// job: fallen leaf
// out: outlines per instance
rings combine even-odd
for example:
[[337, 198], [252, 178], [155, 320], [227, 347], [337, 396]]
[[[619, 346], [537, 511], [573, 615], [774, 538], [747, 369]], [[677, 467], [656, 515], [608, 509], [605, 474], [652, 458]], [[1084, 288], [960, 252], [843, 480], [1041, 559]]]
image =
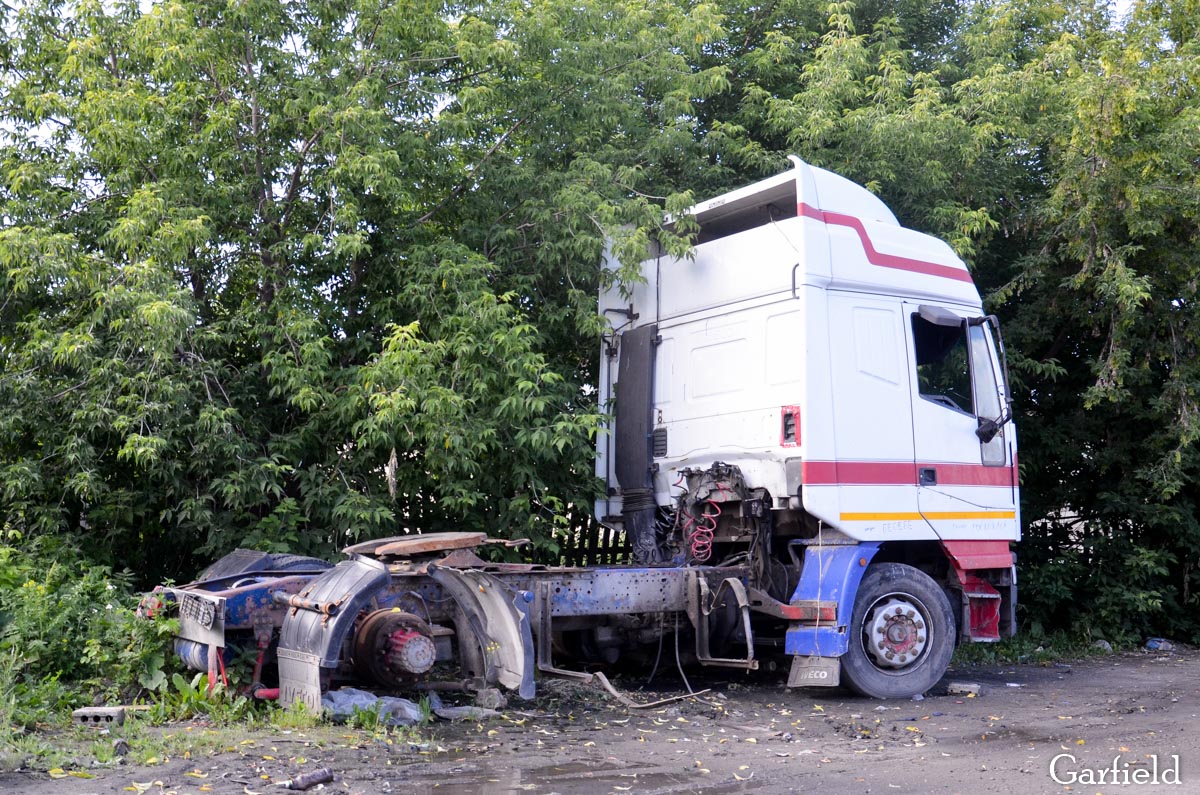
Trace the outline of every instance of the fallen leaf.
[[754, 773], [752, 772], [745, 776], [741, 776], [736, 773], [733, 774], [735, 779], [739, 781], [745, 781], [749, 780], [753, 777]]
[[208, 774], [202, 772], [198, 769], [194, 769], [185, 773], [182, 775], [189, 777], [201, 779], [207, 778]]
[[49, 770], [48, 773], [52, 779], [61, 779], [67, 777], [67, 773], [61, 768], [56, 767]]
[[825, 708], [821, 705], [815, 705], [811, 708], [817, 712], [823, 712]]

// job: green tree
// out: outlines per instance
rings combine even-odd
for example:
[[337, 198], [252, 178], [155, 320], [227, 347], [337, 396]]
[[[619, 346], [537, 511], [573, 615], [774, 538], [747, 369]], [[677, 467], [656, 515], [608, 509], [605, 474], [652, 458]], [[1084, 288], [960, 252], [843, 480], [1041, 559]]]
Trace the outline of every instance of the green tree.
[[596, 5], [551, 2], [450, 6], [440, 3], [171, 1], [153, 4], [38, 1], [9, 14], [4, 24], [3, 146], [0, 150], [0, 400], [10, 408], [0, 419], [0, 520], [7, 538], [58, 533], [86, 536], [97, 558], [133, 567], [147, 579], [188, 572], [196, 561], [242, 543], [313, 553], [410, 527], [531, 535], [544, 544], [593, 494], [589, 451], [599, 416], [585, 393], [598, 324], [590, 308], [606, 234], [628, 258], [658, 222], [663, 204], [687, 204], [659, 174], [699, 158], [692, 102], [721, 86], [722, 70], [694, 71], [688, 60], [718, 29], [710, 10], [661, 2]]

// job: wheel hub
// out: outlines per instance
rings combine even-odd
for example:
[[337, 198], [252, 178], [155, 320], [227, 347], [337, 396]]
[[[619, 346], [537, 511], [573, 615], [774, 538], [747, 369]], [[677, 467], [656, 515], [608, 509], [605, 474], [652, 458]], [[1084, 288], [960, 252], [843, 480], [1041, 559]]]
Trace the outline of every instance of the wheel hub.
[[922, 611], [910, 602], [891, 595], [875, 607], [872, 617], [867, 624], [865, 641], [868, 652], [878, 666], [890, 668], [902, 668], [915, 662], [926, 648], [928, 636], [925, 618]]
[[397, 609], [385, 609], [372, 612], [359, 625], [353, 640], [353, 658], [359, 670], [383, 686], [402, 686], [432, 668], [436, 660], [436, 647], [431, 629], [427, 623], [416, 616]]

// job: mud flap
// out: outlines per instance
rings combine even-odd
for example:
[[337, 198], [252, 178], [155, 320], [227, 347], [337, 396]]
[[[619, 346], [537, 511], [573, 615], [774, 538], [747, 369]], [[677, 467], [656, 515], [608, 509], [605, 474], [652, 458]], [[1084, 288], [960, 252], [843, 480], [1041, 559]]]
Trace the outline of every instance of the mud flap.
[[344, 641], [355, 623], [359, 613], [390, 581], [389, 571], [382, 563], [365, 557], [344, 561], [313, 580], [293, 599], [291, 607], [283, 623], [277, 652], [280, 684], [280, 702], [285, 705], [299, 702], [315, 712], [321, 710], [321, 668], [336, 669]]
[[837, 657], [823, 657], [799, 655], [794, 655], [787, 685], [788, 688], [801, 687], [834, 687], [840, 684], [841, 659]]
[[499, 580], [484, 572], [469, 569], [461, 570], [428, 564], [427, 574], [444, 588], [463, 610], [472, 631], [479, 640], [482, 647], [485, 669], [485, 680], [516, 691], [521, 698], [531, 698], [535, 695], [534, 670], [534, 653], [529, 606], [533, 593], [523, 591], [513, 592]]

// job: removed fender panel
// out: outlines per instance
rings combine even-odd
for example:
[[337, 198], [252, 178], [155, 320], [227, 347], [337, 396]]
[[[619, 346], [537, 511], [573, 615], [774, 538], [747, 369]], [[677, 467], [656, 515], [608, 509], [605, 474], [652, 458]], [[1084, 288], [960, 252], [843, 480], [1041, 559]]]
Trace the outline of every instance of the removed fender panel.
[[317, 712], [321, 707], [321, 668], [333, 669], [337, 666], [344, 641], [357, 620], [358, 614], [390, 581], [389, 571], [382, 563], [366, 558], [357, 558], [342, 562], [308, 584], [297, 596], [312, 604], [337, 606], [333, 612], [312, 610], [299, 607], [291, 608], [282, 625], [278, 650], [281, 702], [287, 704], [299, 701]]
[[471, 629], [481, 644], [485, 667], [485, 680], [517, 691], [521, 698], [531, 698], [535, 695], [534, 672], [534, 648], [528, 607], [533, 593], [511, 590], [500, 580], [484, 572], [470, 569], [462, 570], [429, 564], [427, 574], [441, 585], [455, 600], [464, 612]]

